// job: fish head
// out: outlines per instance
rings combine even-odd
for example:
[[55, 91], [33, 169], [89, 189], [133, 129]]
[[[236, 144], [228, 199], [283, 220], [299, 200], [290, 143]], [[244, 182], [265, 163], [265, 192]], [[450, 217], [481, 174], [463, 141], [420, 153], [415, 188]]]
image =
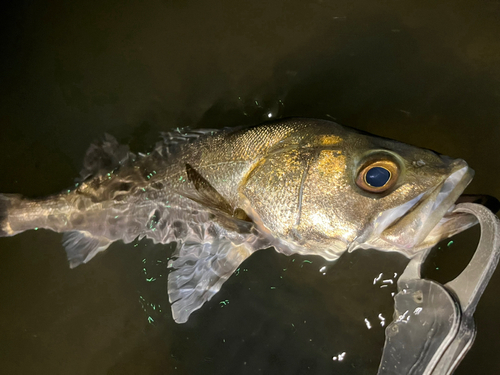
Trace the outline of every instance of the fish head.
[[327, 259], [335, 259], [344, 251], [365, 248], [399, 252], [409, 257], [436, 244], [440, 240], [465, 230], [476, 223], [475, 216], [452, 212], [456, 201], [473, 178], [474, 173], [464, 160], [451, 158], [429, 150], [346, 128], [334, 123], [315, 121], [302, 129], [262, 158], [248, 177], [241, 192], [245, 197], [250, 215], [260, 227], [269, 232], [283, 244], [294, 252], [320, 255]]
[[[433, 246], [443, 239], [458, 233], [476, 224], [478, 220], [472, 215], [452, 212], [456, 203], [474, 176], [474, 172], [463, 159], [456, 159], [428, 150], [385, 139], [370, 137], [369, 142], [373, 145], [373, 149], [365, 151], [361, 156], [352, 158], [354, 175], [350, 179], [351, 190], [364, 198], [359, 198], [365, 207], [358, 206], [361, 212], [365, 211], [364, 227], [358, 231], [357, 236], [349, 245], [349, 250], [360, 248], [372, 248], [385, 251], [397, 251], [410, 258], [420, 251]], [[383, 180], [377, 185], [376, 177]], [[376, 188], [371, 185], [370, 181], [375, 181]]]

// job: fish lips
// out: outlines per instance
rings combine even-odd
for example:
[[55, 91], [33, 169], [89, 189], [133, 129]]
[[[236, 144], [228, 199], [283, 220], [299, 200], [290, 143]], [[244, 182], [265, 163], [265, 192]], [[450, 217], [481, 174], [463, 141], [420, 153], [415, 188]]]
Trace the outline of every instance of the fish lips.
[[449, 237], [471, 227], [477, 223], [475, 216], [463, 213], [452, 213], [455, 204], [474, 176], [474, 172], [463, 159], [456, 159], [450, 166], [451, 171], [447, 178], [430, 191], [423, 193], [406, 203], [382, 213], [375, 219], [373, 230], [368, 240], [359, 247], [365, 248], [370, 247], [387, 251], [399, 251], [410, 258], [419, 251], [433, 246], [442, 239]]
[[463, 203], [472, 203], [481, 204], [495, 213], [500, 209], [500, 201], [492, 196], [486, 195], [460, 195], [456, 202], [451, 207], [435, 227], [431, 231], [420, 246], [422, 248], [431, 247], [441, 240], [450, 237], [463, 231], [477, 224], [478, 222], [476, 216], [462, 212], [453, 212], [456, 204]]

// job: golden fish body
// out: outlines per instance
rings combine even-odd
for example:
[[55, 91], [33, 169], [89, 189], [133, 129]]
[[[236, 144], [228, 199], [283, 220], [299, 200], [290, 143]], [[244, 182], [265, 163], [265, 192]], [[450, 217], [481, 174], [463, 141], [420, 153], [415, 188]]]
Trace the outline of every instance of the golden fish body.
[[475, 224], [473, 216], [450, 213], [455, 202], [472, 178], [473, 172], [463, 160], [446, 157], [431, 151], [361, 132], [327, 121], [307, 119], [289, 119], [247, 128], [167, 133], [151, 154], [137, 157], [108, 137], [102, 144], [91, 147], [85, 160], [84, 181], [73, 190], [41, 200], [31, 200], [13, 195], [0, 195], [0, 236], [14, 235], [28, 229], [43, 228], [65, 233], [63, 241], [72, 267], [85, 262], [117, 240], [131, 242], [137, 237], [147, 237], [159, 243], [178, 242], [168, 285], [174, 320], [185, 323], [191, 313], [212, 297], [240, 263], [257, 250], [273, 246], [280, 253], [319, 255], [328, 260], [336, 260], [344, 251], [359, 248], [374, 248], [385, 251], [397, 251], [409, 256]]
[[[382, 250], [400, 251], [410, 256], [424, 246], [428, 247], [451, 233], [440, 233], [435, 227], [472, 179], [473, 172], [463, 160], [446, 157], [431, 151], [356, 131], [328, 121], [301, 119], [292, 119], [207, 138], [193, 153], [185, 157], [208, 182], [230, 202], [232, 213], [241, 208], [263, 232], [268, 232], [284, 246], [300, 253], [321, 255], [327, 259], [334, 259], [346, 248], [364, 244], [369, 239]], [[364, 166], [386, 160], [393, 162], [398, 168], [395, 183], [387, 190], [375, 193], [367, 191], [356, 184], [356, 178]], [[175, 175], [172, 179], [175, 191], [183, 191]], [[431, 203], [435, 203], [440, 191], [439, 205], [428, 207]], [[404, 228], [395, 222], [396, 217], [405, 224]], [[373, 236], [383, 233], [382, 240]], [[411, 208], [414, 214], [404, 216]], [[446, 192], [440, 192], [446, 182]], [[461, 221], [457, 215], [452, 221]], [[408, 201], [414, 204], [403, 207]], [[431, 229], [436, 229], [428, 239]]]

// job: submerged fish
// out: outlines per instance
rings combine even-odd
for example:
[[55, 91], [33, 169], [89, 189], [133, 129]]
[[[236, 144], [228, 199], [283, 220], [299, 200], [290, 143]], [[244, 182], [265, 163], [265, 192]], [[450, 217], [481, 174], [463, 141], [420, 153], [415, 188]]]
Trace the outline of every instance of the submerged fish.
[[72, 190], [43, 199], [29, 199], [16, 195], [0, 195], [0, 236], [12, 236], [30, 229], [44, 228], [63, 233], [63, 242], [71, 268], [87, 262], [117, 239], [129, 243], [138, 237], [146, 237], [157, 243], [178, 242], [168, 281], [168, 291], [173, 317], [177, 323], [186, 322], [191, 313], [212, 297], [244, 260], [257, 250], [272, 247], [282, 254], [318, 255], [333, 261], [348, 249], [367, 248], [399, 252], [409, 257], [475, 224], [476, 220], [473, 215], [451, 213], [455, 203], [473, 177], [473, 172], [464, 160], [447, 157], [429, 150], [378, 137], [327, 121], [307, 119], [288, 119], [253, 127], [216, 130], [177, 131], [165, 134], [151, 154], [137, 156], [108, 136], [100, 143], [91, 146], [85, 159], [81, 182]]

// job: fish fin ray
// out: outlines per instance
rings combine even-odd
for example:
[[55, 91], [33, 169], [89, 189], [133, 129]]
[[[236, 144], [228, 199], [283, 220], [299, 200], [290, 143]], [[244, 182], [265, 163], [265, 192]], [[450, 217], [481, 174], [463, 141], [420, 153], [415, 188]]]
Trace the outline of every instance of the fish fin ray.
[[230, 240], [223, 238], [210, 243], [183, 243], [177, 253], [177, 259], [173, 260], [169, 266], [175, 270], [168, 275], [168, 293], [174, 320], [178, 323], [185, 323], [191, 314], [214, 296], [220, 289], [222, 285], [233, 273], [243, 261], [251, 255], [253, 251], [248, 249], [245, 245], [234, 245]]
[[80, 173], [80, 181], [86, 180], [92, 177], [100, 176], [105, 174], [112, 170], [129, 164], [136, 159], [136, 155], [132, 153], [127, 145], [122, 145], [112, 136], [108, 134], [105, 134], [102, 140], [92, 143], [88, 149], [83, 163], [84, 167]]
[[279, 253], [289, 256], [294, 254], [298, 254], [302, 256], [315, 256], [319, 255], [324, 259], [328, 261], [334, 261], [338, 259], [346, 250], [352, 251], [347, 244], [343, 241], [335, 241], [329, 242], [327, 246], [322, 246], [318, 242], [317, 246], [310, 248], [308, 247], [290, 246], [288, 244], [281, 242], [274, 242], [273, 245], [276, 251]]
[[107, 249], [112, 242], [110, 239], [104, 237], [94, 236], [85, 231], [73, 231], [64, 233], [62, 243], [65, 248], [70, 266], [70, 268], [74, 268], [83, 263], [87, 263], [89, 261], [98, 253]]
[[7, 228], [8, 224], [8, 209], [10, 205], [10, 200], [8, 196], [1, 194], [0, 195], [0, 237], [4, 237], [9, 236]]
[[24, 198], [18, 194], [0, 194], [0, 237], [12, 236], [18, 233], [22, 232], [27, 229], [17, 230], [17, 231], [12, 229], [9, 220], [9, 215], [12, 214], [12, 210], [16, 210], [16, 209]]
[[188, 127], [184, 127], [182, 128], [178, 128], [171, 131], [165, 132], [161, 132], [160, 135], [162, 137], [163, 141], [158, 142], [155, 147], [155, 152], [164, 157], [174, 154], [178, 149], [180, 147], [185, 144], [190, 143], [202, 136], [208, 135], [212, 135], [221, 131], [221, 129], [192, 129]]
[[252, 226], [253, 222], [252, 221], [243, 209], [239, 208], [234, 209], [228, 201], [202, 176], [189, 164], [186, 163], [186, 171], [188, 179], [194, 186], [198, 196], [187, 195], [186, 197], [204, 206], [205, 207], [216, 216], [216, 220], [220, 225], [229, 230], [241, 233], [248, 232]]
[[231, 205], [227, 201], [212, 185], [193, 168], [190, 164], [185, 164], [186, 171], [189, 181], [193, 183], [194, 186], [200, 195], [200, 203], [202, 203], [206, 206], [210, 207], [225, 213], [229, 215], [233, 215], [233, 210]]

